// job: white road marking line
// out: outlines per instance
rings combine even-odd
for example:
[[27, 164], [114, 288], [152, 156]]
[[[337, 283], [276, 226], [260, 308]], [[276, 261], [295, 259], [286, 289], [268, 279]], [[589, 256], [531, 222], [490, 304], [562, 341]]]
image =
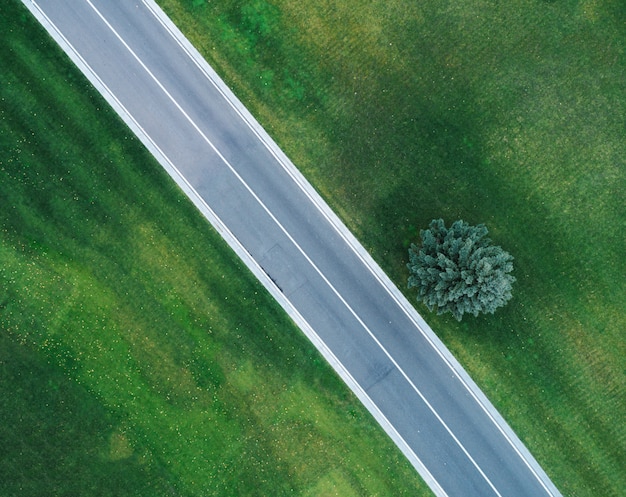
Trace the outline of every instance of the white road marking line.
[[[175, 41], [219, 92], [243, 121], [258, 138], [302, 191], [312, 202], [323, 216], [365, 265], [403, 311], [457, 378], [511, 446], [544, 489], [551, 496], [555, 495], [547, 486], [528, 459], [521, 451], [510, 435], [492, 413], [461, 374], [457, 370], [415, 318], [413, 314], [414, 308], [407, 302], [402, 302], [391, 288], [395, 286], [382, 271], [377, 269], [377, 264], [373, 259], [369, 260], [355, 247], [359, 245], [358, 240], [348, 238], [344, 232], [343, 224], [336, 215], [330, 215], [324, 207], [325, 202], [315, 193], [315, 197], [302, 183], [308, 183], [304, 177], [297, 177], [292, 170], [277, 153], [233, 102], [185, 45], [179, 38], [184, 35], [175, 32], [165, 21], [152, 0], [142, 0], [143, 4], [148, 8]], [[301, 176], [298, 170], [297, 174]]]
[[367, 326], [300, 246], [239, 174], [229, 162], [167, 90], [139, 57], [93, 4], [90, 0], [85, 0], [128, 51], [170, 100], [192, 126], [230, 170], [290, 241], [304, 257], [307, 261], [365, 330], [397, 369], [433, 414], [492, 489], [498, 497], [502, 497], [491, 481], [436, 411], [417, 387]]
[[284, 305], [290, 308], [289, 314], [330, 364], [351, 388], [355, 394], [404, 453], [438, 497], [449, 497], [421, 460], [356, 380], [352, 376], [347, 369], [328, 347], [311, 326], [271, 280], [256, 261], [198, 193], [138, 122], [134, 118], [97, 74], [62, 33], [59, 29], [33, 0], [22, 0], [30, 3], [38, 12], [31, 11], [35, 16], [39, 15], [50, 26], [86, 69], [91, 76], [95, 78], [109, 96], [121, 110], [123, 115], [139, 130], [139, 134], [149, 141], [155, 152], [169, 167], [169, 173], [183, 190], [223, 236], [251, 270], [257, 278], [265, 282], [264, 286], [275, 289], [272, 293], [276, 299]]

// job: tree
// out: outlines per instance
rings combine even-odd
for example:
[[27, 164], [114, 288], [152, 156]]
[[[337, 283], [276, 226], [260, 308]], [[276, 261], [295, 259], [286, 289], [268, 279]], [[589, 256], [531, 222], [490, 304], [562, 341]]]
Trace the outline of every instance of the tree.
[[418, 300], [422, 300], [430, 311], [436, 308], [439, 315], [450, 311], [459, 322], [465, 313], [470, 313], [476, 316], [482, 312], [492, 313], [499, 307], [505, 305], [512, 296], [511, 289], [515, 278], [510, 274], [513, 269], [513, 257], [499, 246], [494, 246], [487, 236], [488, 231], [484, 224], [472, 226], [461, 220], [454, 222], [448, 230], [442, 219], [431, 221], [429, 229], [420, 231], [421, 248], [412, 243], [409, 252], [409, 265], [410, 275], [408, 281], [409, 288], [416, 287], [418, 291]]

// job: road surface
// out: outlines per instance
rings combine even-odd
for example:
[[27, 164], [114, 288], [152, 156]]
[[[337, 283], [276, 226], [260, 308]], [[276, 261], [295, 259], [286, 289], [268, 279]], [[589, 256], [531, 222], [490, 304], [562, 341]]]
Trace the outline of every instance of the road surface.
[[309, 337], [393, 439], [437, 495], [470, 497], [507, 496], [533, 497], [561, 495], [501, 417], [426, 324], [258, 124], [151, 0], [22, 0], [103, 95]]

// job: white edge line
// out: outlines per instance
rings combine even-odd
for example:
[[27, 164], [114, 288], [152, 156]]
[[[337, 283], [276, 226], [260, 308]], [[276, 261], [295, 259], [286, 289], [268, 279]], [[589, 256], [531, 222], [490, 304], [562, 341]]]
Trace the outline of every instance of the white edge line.
[[295, 166], [211, 67], [204, 58], [153, 0], [141, 0], [205, 75], [224, 97], [235, 111], [255, 134], [291, 177], [294, 181], [316, 206], [337, 232], [347, 243], [380, 283], [384, 286], [390, 295], [404, 311], [417, 328], [458, 378], [478, 404], [488, 416], [550, 496], [562, 496], [551, 480], [519, 438], [489, 400], [443, 343], [365, 249]]
[[182, 175], [170, 160], [159, 148], [91, 68], [33, 0], [22, 0], [24, 4], [57, 43], [94, 86], [139, 138], [182, 190], [257, 278], [299, 327], [377, 421], [387, 434], [396, 444], [433, 491], [437, 497], [449, 497], [403, 438], [362, 388], [291, 303], [230, 231]]

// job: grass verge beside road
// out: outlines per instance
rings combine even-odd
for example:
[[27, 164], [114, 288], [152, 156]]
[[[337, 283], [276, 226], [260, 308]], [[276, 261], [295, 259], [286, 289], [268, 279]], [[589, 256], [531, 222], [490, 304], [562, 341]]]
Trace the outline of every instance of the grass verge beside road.
[[0, 75], [0, 420], [0, 494], [4, 496], [145, 495], [236, 495], [431, 495], [407, 461], [309, 343], [152, 158], [17, 0], [12, 0], [0, 6]]
[[425, 316], [433, 327], [490, 397], [566, 496], [619, 496], [625, 487], [626, 430], [621, 413], [626, 411], [625, 285], [626, 143], [624, 136], [626, 61], [626, 10], [619, 0], [570, 2], [398, 1], [381, 2], [298, 0], [158, 1], [351, 228], [400, 288], [406, 288], [406, 249], [433, 217], [487, 224], [494, 241], [516, 257], [514, 299], [494, 316], [467, 318], [460, 324], [447, 317]]

